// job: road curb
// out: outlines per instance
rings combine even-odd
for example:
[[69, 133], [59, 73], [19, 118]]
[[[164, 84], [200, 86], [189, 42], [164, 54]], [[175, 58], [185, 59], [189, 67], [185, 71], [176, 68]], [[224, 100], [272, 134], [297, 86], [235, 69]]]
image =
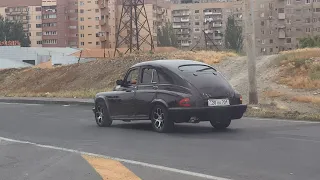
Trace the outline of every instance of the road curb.
[[33, 104], [52, 104], [71, 105], [84, 105], [93, 106], [94, 104], [94, 100], [92, 99], [82, 99], [64, 98], [14, 98], [4, 97], [0, 97], [0, 102], [7, 103], [14, 103]]

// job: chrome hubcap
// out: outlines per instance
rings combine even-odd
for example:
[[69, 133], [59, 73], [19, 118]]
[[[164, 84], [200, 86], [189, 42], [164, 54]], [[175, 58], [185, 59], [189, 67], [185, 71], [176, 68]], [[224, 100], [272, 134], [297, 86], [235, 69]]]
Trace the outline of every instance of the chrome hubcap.
[[156, 111], [154, 111], [153, 117], [154, 121], [154, 125], [157, 129], [161, 129], [163, 127], [164, 123], [164, 114], [161, 108], [157, 108]]
[[96, 112], [96, 117], [98, 124], [102, 124], [103, 122], [103, 109], [99, 106], [98, 105]]

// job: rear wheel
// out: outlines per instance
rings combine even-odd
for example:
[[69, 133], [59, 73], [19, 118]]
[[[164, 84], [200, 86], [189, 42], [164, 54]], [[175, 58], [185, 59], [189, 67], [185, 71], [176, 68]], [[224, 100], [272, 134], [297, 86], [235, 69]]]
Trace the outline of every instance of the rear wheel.
[[107, 107], [104, 102], [100, 101], [99, 100], [96, 104], [95, 109], [95, 119], [98, 126], [103, 127], [110, 127], [112, 124], [112, 120], [109, 115]]
[[224, 130], [229, 127], [231, 123], [231, 119], [224, 119], [226, 120], [221, 120], [217, 121], [211, 120], [210, 122], [213, 127], [218, 130]]
[[151, 113], [152, 126], [155, 131], [160, 133], [171, 132], [174, 126], [174, 122], [169, 119], [168, 117], [168, 113], [167, 108], [161, 105], [155, 105], [152, 110]]

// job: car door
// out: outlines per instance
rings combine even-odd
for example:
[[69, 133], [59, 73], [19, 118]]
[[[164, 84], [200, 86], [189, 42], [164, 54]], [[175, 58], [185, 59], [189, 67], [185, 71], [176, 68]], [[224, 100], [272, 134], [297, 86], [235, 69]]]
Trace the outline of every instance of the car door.
[[134, 118], [134, 109], [135, 103], [134, 99], [137, 87], [138, 80], [139, 76], [139, 68], [133, 68], [128, 71], [123, 81], [124, 82], [122, 86], [115, 88], [117, 89], [113, 90], [118, 92], [114, 96], [110, 98], [110, 96], [108, 99], [110, 112], [111, 116], [115, 119], [127, 119]]
[[148, 119], [149, 117], [150, 106], [152, 101], [156, 98], [156, 96], [158, 88], [158, 76], [154, 67], [151, 66], [141, 67], [141, 72], [139, 82], [135, 96], [136, 105], [135, 108], [136, 119]]

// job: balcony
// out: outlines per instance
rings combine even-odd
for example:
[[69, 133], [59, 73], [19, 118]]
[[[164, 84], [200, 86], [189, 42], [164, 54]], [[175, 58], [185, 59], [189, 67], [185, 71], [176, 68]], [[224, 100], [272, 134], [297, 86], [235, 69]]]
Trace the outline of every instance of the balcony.
[[190, 14], [190, 12], [183, 12], [181, 13], [176, 13], [172, 15], [174, 16], [189, 16]]
[[284, 30], [279, 30], [279, 39], [285, 39], [285, 37], [286, 35]]
[[28, 15], [28, 11], [14, 11], [10, 12], [5, 13], [8, 15]]
[[173, 25], [173, 28], [175, 29], [179, 29], [183, 26], [179, 25]]
[[204, 12], [204, 15], [221, 15], [223, 13], [221, 12]]
[[181, 18], [181, 22], [189, 22], [191, 20], [188, 18]]
[[190, 45], [190, 43], [181, 43], [181, 46], [184, 47], [189, 47]]
[[221, 40], [222, 38], [222, 36], [215, 36], [214, 39], [217, 40]]
[[285, 20], [285, 16], [286, 18], [285, 13], [278, 13], [278, 19], [281, 20]]
[[205, 30], [205, 33], [207, 34], [211, 34], [215, 31], [211, 30]]
[[105, 0], [98, 0], [98, 5], [100, 9], [103, 9], [107, 7], [106, 2], [105, 4]]
[[106, 20], [100, 20], [99, 23], [100, 26], [102, 26], [106, 25]]
[[107, 37], [103, 35], [104, 36], [100, 36], [99, 39], [101, 42], [107, 41]]
[[212, 27], [216, 27], [217, 28], [222, 27], [222, 24], [213, 24]]

